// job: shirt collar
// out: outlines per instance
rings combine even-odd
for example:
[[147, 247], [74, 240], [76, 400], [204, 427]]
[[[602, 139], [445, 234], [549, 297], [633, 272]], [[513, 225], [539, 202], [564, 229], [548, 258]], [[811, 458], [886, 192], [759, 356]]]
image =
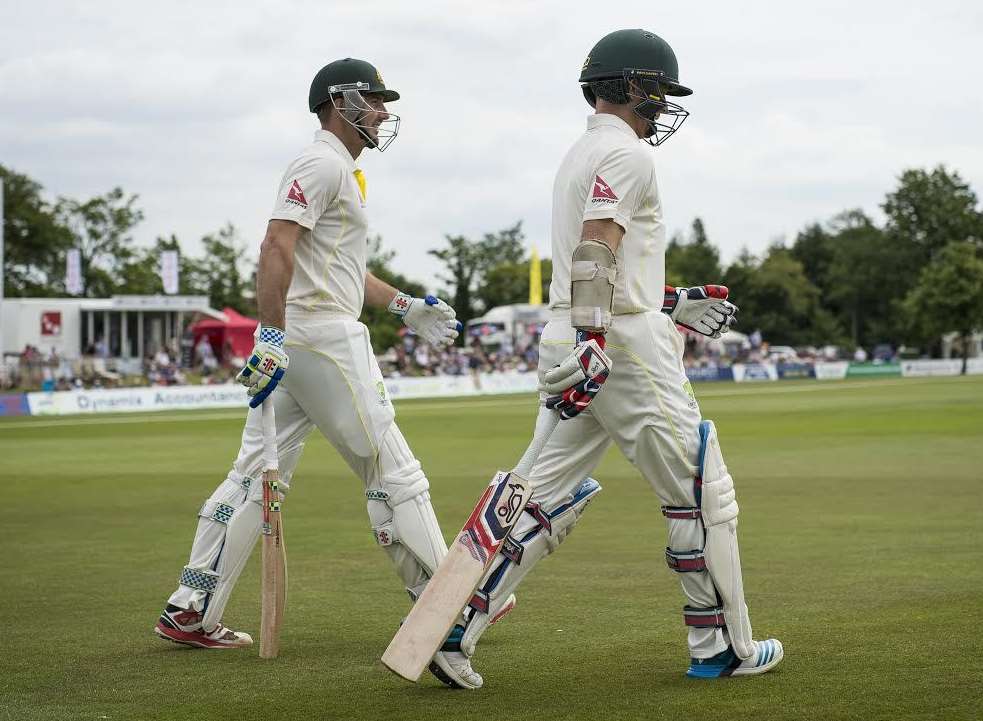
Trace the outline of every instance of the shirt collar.
[[587, 121], [587, 126], [588, 130], [594, 129], [603, 126], [612, 127], [630, 134], [633, 138], [637, 139], [637, 135], [633, 129], [623, 120], [615, 115], [604, 113], [599, 113], [588, 116]]
[[347, 148], [338, 137], [328, 130], [320, 129], [315, 132], [314, 138], [315, 142], [325, 142], [333, 148], [342, 160], [351, 170], [355, 170], [355, 162]]

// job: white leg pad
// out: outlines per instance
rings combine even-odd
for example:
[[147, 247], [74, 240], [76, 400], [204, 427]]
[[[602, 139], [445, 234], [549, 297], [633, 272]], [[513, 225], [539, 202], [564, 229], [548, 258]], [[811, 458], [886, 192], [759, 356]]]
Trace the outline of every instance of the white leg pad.
[[701, 427], [704, 449], [702, 461], [701, 476], [703, 480], [700, 507], [706, 534], [703, 554], [707, 569], [722, 601], [728, 634], [736, 655], [743, 659], [752, 658], [755, 650], [748, 610], [745, 601], [742, 572], [737, 537], [737, 519], [739, 511], [733, 481], [724, 463], [713, 423], [706, 420]]
[[379, 459], [379, 475], [368, 480], [366, 493], [368, 514], [377, 543], [385, 549], [411, 596], [418, 595], [448, 551], [431, 504], [428, 481], [421, 468], [419, 461], [414, 457], [398, 427], [393, 424], [387, 431], [380, 448]]
[[528, 506], [515, 525], [479, 585], [475, 595], [465, 612], [468, 618], [461, 644], [462, 651], [469, 656], [473, 655], [478, 640], [509, 599], [521, 581], [538, 561], [552, 553], [572, 531], [582, 513], [601, 487], [595, 479], [587, 478], [566, 501], [548, 512], [535, 505]]
[[[169, 599], [169, 603], [185, 608], [205, 612], [206, 629], [213, 628], [220, 620], [232, 586], [245, 563], [258, 535], [260, 511], [261, 485], [260, 479], [242, 475], [233, 470], [200, 508], [198, 526], [188, 564], [182, 572], [178, 588]], [[250, 531], [255, 525], [255, 534]]]

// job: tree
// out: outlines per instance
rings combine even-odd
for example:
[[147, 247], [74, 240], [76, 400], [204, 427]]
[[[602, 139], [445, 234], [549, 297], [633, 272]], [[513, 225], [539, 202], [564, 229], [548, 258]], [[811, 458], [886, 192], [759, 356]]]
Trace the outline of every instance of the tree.
[[[406, 293], [416, 297], [422, 297], [426, 292], [425, 287], [392, 270], [390, 266], [396, 255], [396, 251], [384, 249], [381, 234], [368, 237], [368, 250], [367, 269], [379, 279]], [[384, 308], [373, 307], [366, 305], [363, 309], [360, 319], [369, 328], [371, 341], [376, 353], [381, 353], [397, 344], [400, 338], [399, 334], [402, 324], [399, 318]]]
[[832, 262], [834, 254], [832, 234], [828, 232], [818, 223], [814, 223], [799, 232], [790, 250], [793, 257], [801, 263], [807, 278], [823, 292], [828, 288], [828, 282], [829, 268]]
[[437, 275], [440, 280], [449, 285], [450, 301], [463, 323], [475, 316], [472, 299], [476, 283], [476, 277], [479, 273], [480, 251], [479, 246], [464, 236], [445, 235], [448, 248], [428, 250], [428, 254], [440, 260], [445, 266], [445, 275]]
[[239, 242], [238, 232], [233, 224], [228, 223], [216, 233], [205, 235], [201, 241], [204, 252], [203, 258], [191, 262], [188, 266], [182, 265], [182, 275], [187, 276], [188, 287], [199, 289], [208, 295], [210, 306], [219, 309], [230, 307], [241, 313], [248, 315], [256, 315], [254, 268], [245, 263], [245, 246]]
[[484, 234], [481, 240], [473, 241], [464, 236], [444, 236], [448, 247], [441, 249], [432, 249], [427, 252], [445, 264], [445, 274], [437, 277], [449, 285], [449, 294], [459, 319], [464, 323], [489, 308], [477, 302], [480, 297], [492, 297], [496, 291], [489, 285], [487, 276], [492, 269], [503, 264], [520, 264], [525, 254], [525, 237], [519, 222], [498, 232]]
[[0, 182], [3, 186], [4, 196], [3, 226], [5, 245], [3, 268], [5, 296], [12, 297], [52, 296], [64, 294], [64, 281], [65, 269], [64, 252], [72, 243], [71, 232], [57, 221], [51, 206], [41, 198], [42, 186], [27, 176], [0, 166]]
[[903, 307], [913, 332], [925, 338], [937, 338], [943, 334], [955, 330], [959, 335], [962, 347], [962, 373], [966, 374], [970, 343], [973, 332], [983, 329], [983, 260], [979, 255], [979, 247], [976, 243], [964, 241], [951, 243], [940, 250], [936, 257], [922, 272], [916, 285], [904, 300]]
[[950, 242], [983, 239], [983, 215], [976, 209], [977, 197], [968, 184], [955, 172], [950, 172], [940, 164], [934, 170], [912, 169], [903, 172], [896, 190], [888, 194], [882, 206], [888, 220], [886, 231], [900, 248], [911, 248], [914, 267], [919, 267], [933, 258]]
[[128, 264], [133, 262], [137, 255], [130, 232], [143, 218], [143, 212], [135, 206], [138, 195], [125, 195], [121, 188], [117, 187], [104, 195], [94, 197], [84, 202], [59, 197], [54, 209], [54, 214], [59, 224], [69, 229], [73, 239], [72, 246], [80, 248], [82, 277], [85, 286], [84, 295], [88, 297], [106, 297], [115, 292], [117, 279], [122, 269]]
[[896, 304], [903, 298], [914, 281], [916, 274], [908, 265], [909, 259], [874, 222], [859, 209], [840, 213], [829, 224], [830, 232], [828, 245], [832, 252], [826, 271], [819, 284], [824, 304], [838, 319], [841, 327], [855, 346], [868, 346], [885, 341], [897, 341], [902, 333]]
[[[504, 305], [528, 302], [529, 294], [530, 260], [519, 262], [509, 262], [498, 264], [487, 271], [477, 294], [477, 299], [484, 310]], [[552, 264], [549, 258], [541, 259], [542, 298], [547, 299], [552, 275]]]
[[691, 236], [688, 242], [679, 234], [673, 236], [667, 248], [666, 257], [666, 282], [671, 285], [683, 286], [719, 283], [722, 275], [718, 250], [708, 239], [702, 220], [698, 217], [693, 220]]
[[172, 233], [169, 237], [158, 237], [152, 247], [135, 249], [132, 258], [120, 270], [116, 285], [115, 292], [125, 294], [148, 295], [163, 293], [163, 283], [160, 273], [161, 253], [165, 251], [177, 251], [179, 255], [179, 280], [178, 295], [209, 295], [209, 285], [203, 285], [207, 280], [199, 270], [204, 261], [189, 256], [182, 251], [178, 238]]
[[730, 266], [724, 275], [724, 282], [732, 289], [735, 301], [740, 307], [739, 322], [748, 329], [758, 328], [765, 339], [774, 344], [804, 345], [822, 343], [836, 337], [836, 324], [832, 316], [820, 306], [819, 290], [807, 279], [800, 262], [794, 258], [789, 250], [779, 245], [773, 245], [761, 263], [745, 250], [734, 264]]

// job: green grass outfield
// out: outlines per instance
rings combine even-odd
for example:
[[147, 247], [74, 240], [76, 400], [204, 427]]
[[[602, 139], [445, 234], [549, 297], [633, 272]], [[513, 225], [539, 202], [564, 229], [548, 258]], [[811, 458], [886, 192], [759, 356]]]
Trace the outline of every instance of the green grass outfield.
[[[517, 611], [486, 635], [474, 662], [487, 684], [476, 693], [450, 691], [428, 676], [413, 686], [388, 673], [378, 661], [409, 603], [389, 563], [370, 535], [361, 487], [322, 438], [311, 438], [284, 510], [291, 588], [280, 659], [263, 662], [254, 648], [237, 651], [197, 651], [162, 642], [150, 631], [186, 560], [201, 502], [222, 478], [238, 446], [242, 414], [234, 411], [1, 420], [2, 508], [0, 527], [0, 719], [449, 719], [980, 719], [983, 709], [983, 377], [698, 386], [703, 413], [717, 422], [726, 459], [737, 482], [746, 587], [757, 637], [778, 636], [786, 646], [786, 661], [764, 677], [706, 682], [684, 678], [687, 661], [678, 582], [663, 561], [664, 524], [653, 492], [614, 450], [595, 473], [604, 487], [569, 540], [521, 586]], [[428, 474], [445, 537], [458, 529], [495, 469], [511, 466], [523, 449], [535, 414], [532, 396], [400, 403], [397, 418]], [[259, 634], [259, 553], [250, 562], [225, 615], [229, 625]]]

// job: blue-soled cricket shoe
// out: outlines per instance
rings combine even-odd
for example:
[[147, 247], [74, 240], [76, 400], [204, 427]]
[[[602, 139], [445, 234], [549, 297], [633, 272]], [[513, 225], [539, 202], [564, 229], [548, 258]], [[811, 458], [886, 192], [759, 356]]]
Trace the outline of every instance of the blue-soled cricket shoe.
[[695, 678], [716, 678], [733, 676], [756, 675], [766, 673], [777, 665], [784, 657], [784, 650], [781, 642], [776, 639], [755, 642], [756, 650], [752, 657], [746, 660], [739, 659], [730, 646], [721, 653], [709, 658], [701, 659], [692, 658], [687, 676]]

